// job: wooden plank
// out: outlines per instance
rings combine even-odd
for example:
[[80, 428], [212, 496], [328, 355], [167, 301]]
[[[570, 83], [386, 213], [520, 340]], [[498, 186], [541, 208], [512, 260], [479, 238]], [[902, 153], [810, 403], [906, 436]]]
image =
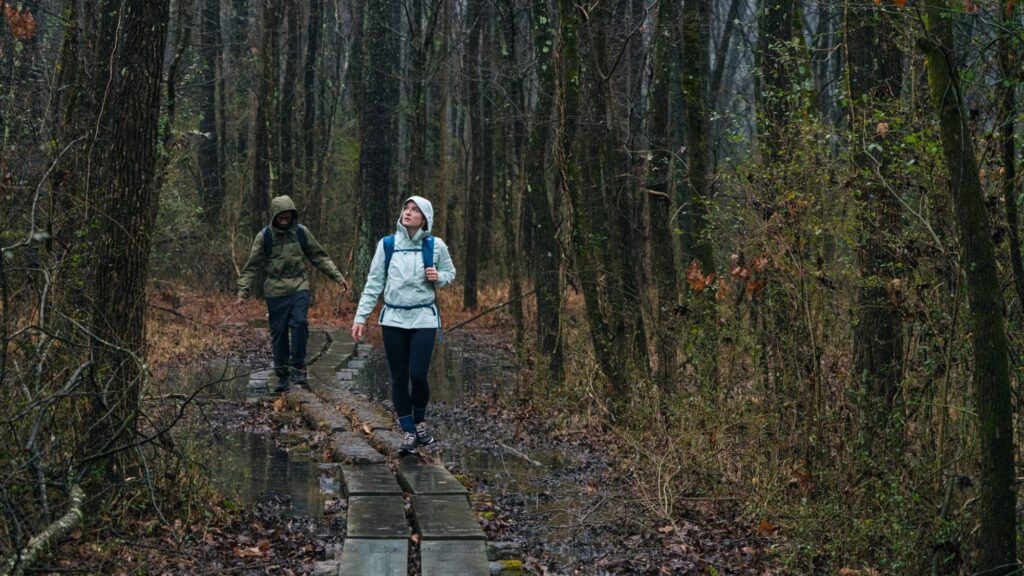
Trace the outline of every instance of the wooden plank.
[[387, 539], [399, 538], [404, 539], [409, 538], [410, 532], [405, 515], [403, 499], [399, 496], [351, 496], [349, 500], [347, 531], [349, 538]]
[[398, 467], [399, 481], [406, 490], [412, 494], [455, 495], [467, 495], [468, 491], [449, 471], [440, 465], [426, 464], [415, 462], [403, 463]]
[[390, 469], [384, 463], [374, 465], [350, 465], [342, 466], [342, 474], [345, 485], [345, 492], [348, 497], [359, 495], [402, 495], [402, 490]]
[[486, 540], [485, 535], [472, 510], [466, 497], [455, 495], [413, 495], [414, 523], [423, 540]]
[[486, 553], [485, 543], [481, 541], [454, 541], [434, 540], [422, 542], [420, 548], [422, 576], [490, 576], [490, 568]]
[[349, 537], [345, 542], [342, 551], [338, 576], [406, 576], [408, 572], [408, 538], [378, 540], [358, 539]]

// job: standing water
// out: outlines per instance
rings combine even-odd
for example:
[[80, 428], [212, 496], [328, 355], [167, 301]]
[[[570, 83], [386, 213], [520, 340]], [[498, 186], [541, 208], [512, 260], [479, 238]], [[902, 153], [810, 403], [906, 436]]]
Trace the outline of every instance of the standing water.
[[207, 461], [206, 466], [215, 485], [226, 493], [233, 494], [243, 503], [261, 502], [283, 497], [290, 499], [292, 512], [296, 515], [303, 515], [315, 518], [323, 513], [325, 501], [338, 491], [337, 481], [327, 477], [321, 479], [319, 466], [306, 455], [286, 452], [280, 449], [269, 435], [237, 430], [233, 430], [225, 434], [217, 434], [211, 443], [211, 458]]
[[[569, 543], [576, 535], [572, 534], [583, 500], [578, 483], [561, 475], [567, 464], [562, 456], [553, 450], [545, 451], [531, 450], [527, 460], [510, 445], [518, 443], [512, 438], [482, 438], [473, 428], [473, 423], [459, 418], [440, 418], [432, 421], [443, 449], [440, 456], [446, 464], [455, 466], [472, 477], [504, 486], [503, 492], [520, 494], [524, 513], [541, 518], [547, 528], [543, 539], [549, 551], [555, 555], [571, 553]], [[436, 348], [429, 375], [431, 404], [435, 410], [445, 410], [434, 402], [442, 402], [455, 411], [475, 397], [479, 399], [498, 392], [500, 386], [513, 386], [517, 370], [512, 355], [505, 353], [494, 353], [474, 337], [445, 338], [445, 344]], [[391, 388], [384, 350], [374, 349], [365, 367], [355, 377], [354, 384], [358, 390], [377, 400], [390, 403]]]

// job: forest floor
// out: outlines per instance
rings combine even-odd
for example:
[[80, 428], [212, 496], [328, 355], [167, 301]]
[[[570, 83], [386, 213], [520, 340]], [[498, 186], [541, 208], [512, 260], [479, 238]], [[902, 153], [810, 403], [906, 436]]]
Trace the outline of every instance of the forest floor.
[[[511, 543], [520, 555], [527, 574], [779, 574], [771, 564], [771, 537], [745, 522], [729, 502], [697, 501], [668, 520], [652, 514], [647, 490], [632, 484], [615, 456], [614, 440], [596, 429], [558, 430], [543, 406], [523, 405], [514, 396], [485, 386], [454, 402], [437, 402], [432, 408], [440, 439], [438, 451], [496, 455], [500, 463], [477, 467], [471, 458], [459, 457], [448, 467], [471, 488], [471, 500], [490, 541]], [[165, 507], [162, 521], [142, 498], [117, 512], [97, 511], [62, 546], [48, 566], [37, 566], [40, 572], [118, 574], [309, 574], [328, 548], [342, 543], [346, 503], [340, 496], [326, 501], [322, 517], [296, 514], [288, 498], [270, 497], [250, 505], [239, 505], [201, 477], [190, 481], [200, 489], [181, 487], [180, 505]], [[262, 308], [252, 305], [235, 315], [226, 304], [203, 297], [182, 302], [150, 329], [163, 367], [172, 369], [200, 361], [227, 358], [265, 363], [270, 354], [267, 334], [242, 322], [261, 317]], [[254, 402], [215, 402], [191, 413], [189, 427], [205, 426], [218, 433], [241, 431], [268, 435], [283, 447], [292, 422], [280, 415], [280, 406], [271, 395]], [[515, 359], [506, 327], [494, 326], [446, 334], [451, 346], [501, 365], [514, 366]], [[312, 323], [322, 326], [348, 326], [350, 307], [338, 306], [312, 313]], [[504, 383], [518, 383], [517, 374], [507, 374]], [[189, 319], [204, 317], [202, 324]]]

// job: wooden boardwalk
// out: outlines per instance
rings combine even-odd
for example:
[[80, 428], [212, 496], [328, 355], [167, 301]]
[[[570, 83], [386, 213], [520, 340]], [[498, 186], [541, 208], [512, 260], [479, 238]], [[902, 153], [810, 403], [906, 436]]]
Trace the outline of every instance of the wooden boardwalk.
[[[308, 389], [294, 387], [286, 395], [289, 406], [298, 410], [309, 428], [329, 432], [329, 446], [321, 456], [325, 462], [338, 463], [348, 509], [345, 540], [339, 552], [317, 564], [314, 573], [322, 576], [407, 575], [411, 564], [418, 563], [422, 576], [483, 576], [491, 574], [485, 535], [470, 505], [468, 490], [443, 466], [425, 463], [413, 456], [397, 457], [402, 435], [392, 415], [354, 389], [351, 383], [359, 370], [364, 368], [371, 348], [364, 344], [355, 345], [343, 330], [328, 335], [322, 332], [311, 332], [310, 350], [319, 350], [309, 358]], [[266, 387], [269, 372], [252, 375], [250, 388]]]

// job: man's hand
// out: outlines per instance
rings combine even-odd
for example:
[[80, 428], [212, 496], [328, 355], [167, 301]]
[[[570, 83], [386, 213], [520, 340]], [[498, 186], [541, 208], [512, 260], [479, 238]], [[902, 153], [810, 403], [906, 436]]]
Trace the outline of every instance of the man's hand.
[[347, 281], [343, 276], [336, 281], [339, 286], [340, 286], [343, 293], [349, 291], [350, 287]]
[[351, 333], [352, 337], [355, 342], [361, 342], [364, 332], [365, 324], [360, 323], [353, 323], [351, 329]]
[[438, 280], [439, 276], [437, 269], [434, 267], [430, 267], [425, 269], [426, 277], [428, 281], [435, 282]]

